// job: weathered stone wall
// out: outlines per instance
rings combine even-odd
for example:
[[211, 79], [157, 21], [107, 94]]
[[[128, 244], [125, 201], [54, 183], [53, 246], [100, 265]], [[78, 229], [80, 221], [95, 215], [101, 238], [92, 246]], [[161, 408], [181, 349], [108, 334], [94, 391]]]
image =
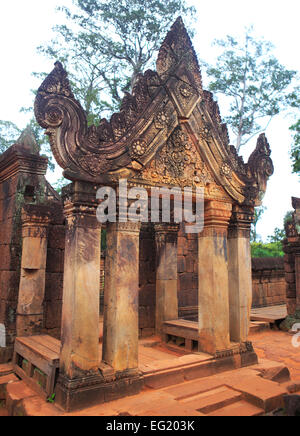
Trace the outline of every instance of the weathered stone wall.
[[254, 258], [252, 261], [252, 270], [253, 292], [253, 300], [252, 307], [262, 307], [275, 305], [286, 304], [286, 285], [284, 269], [284, 258]]
[[[295, 246], [297, 245], [292, 238], [285, 240], [284, 247], [285, 256], [284, 257], [284, 264], [286, 287], [286, 296], [288, 315], [293, 316], [297, 309], [297, 297], [296, 274], [296, 260], [295, 251], [296, 253]], [[297, 238], [294, 239], [297, 241]]]
[[20, 208], [17, 204], [22, 201], [18, 192], [18, 176], [11, 178], [0, 183], [0, 324], [5, 325], [6, 335], [6, 348], [0, 349], [0, 363], [10, 359], [12, 352], [12, 347], [16, 333], [16, 314], [20, 276], [21, 235], [20, 214]]
[[6, 347], [0, 347], [0, 363], [7, 361], [12, 357], [13, 345], [16, 334], [16, 314], [18, 302], [20, 275], [20, 267], [22, 248], [22, 231], [21, 212], [24, 204], [31, 201], [37, 202], [42, 201], [45, 191], [44, 175], [47, 168], [47, 159], [39, 156], [33, 147], [21, 136], [18, 143], [13, 146], [0, 156], [0, 323], [5, 327], [6, 337]]
[[64, 252], [65, 246], [65, 229], [62, 205], [56, 205], [56, 213], [52, 215], [52, 221], [49, 228], [47, 256], [45, 293], [44, 312], [44, 329], [46, 333], [59, 339], [61, 332], [62, 305], [63, 291]]
[[198, 307], [198, 243], [197, 234], [186, 234], [182, 225], [178, 237], [178, 294], [179, 316], [182, 317], [194, 319], [194, 316], [198, 314], [197, 305]]
[[151, 225], [143, 224], [141, 229], [140, 238], [140, 253], [139, 276], [139, 284], [140, 288], [139, 295], [139, 326], [140, 336], [143, 337], [151, 336], [155, 331], [155, 313], [156, 291], [156, 265], [155, 242], [155, 238], [153, 229]]

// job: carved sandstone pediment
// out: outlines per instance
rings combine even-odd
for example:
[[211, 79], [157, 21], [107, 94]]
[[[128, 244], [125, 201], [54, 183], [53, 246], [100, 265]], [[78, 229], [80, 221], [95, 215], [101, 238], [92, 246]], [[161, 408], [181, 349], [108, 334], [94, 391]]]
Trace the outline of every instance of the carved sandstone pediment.
[[[85, 113], [80, 104], [75, 98], [70, 87], [66, 72], [60, 63], [55, 63], [55, 68], [39, 88], [35, 103], [35, 113], [37, 120], [49, 136], [52, 149], [57, 162], [64, 170], [65, 176], [71, 180], [89, 181], [97, 184], [114, 183], [120, 178], [147, 180], [151, 183], [177, 185], [182, 186], [188, 182], [194, 186], [201, 184], [213, 187], [240, 204], [258, 204], [266, 188], [266, 183], [273, 170], [269, 146], [264, 134], [259, 137], [257, 148], [246, 165], [236, 153], [234, 147], [230, 146], [227, 128], [221, 118], [218, 106], [211, 93], [203, 90], [201, 75], [196, 55], [182, 20], [179, 17], [172, 27], [161, 47], [158, 57], [156, 71], [148, 71], [138, 77], [131, 94], [125, 95], [120, 112], [113, 115], [110, 120], [102, 119], [98, 126], [88, 126]], [[188, 139], [185, 146], [176, 147], [176, 140], [180, 137]], [[208, 177], [212, 183], [206, 183]]]

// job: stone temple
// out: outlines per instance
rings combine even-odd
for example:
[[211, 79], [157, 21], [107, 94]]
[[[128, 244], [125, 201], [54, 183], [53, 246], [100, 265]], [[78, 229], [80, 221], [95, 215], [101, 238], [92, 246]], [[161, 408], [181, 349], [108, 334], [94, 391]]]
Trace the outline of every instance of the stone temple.
[[[0, 348], [0, 360], [6, 362], [13, 357], [14, 371], [33, 389], [37, 389], [36, 368], [46, 377], [37, 388], [45, 398], [55, 393], [57, 403], [68, 411], [137, 394], [146, 386], [154, 387], [159, 377], [174, 385], [174, 368], [180, 367], [180, 374], [189, 380], [257, 364], [257, 355], [248, 339], [252, 298], [250, 227], [254, 217], [254, 207], [260, 205], [270, 176], [274, 172], [269, 144], [264, 134], [259, 136], [256, 148], [246, 164], [230, 143], [228, 132], [211, 93], [203, 89], [200, 69], [192, 44], [180, 17], [172, 27], [160, 49], [155, 70], [138, 75], [131, 94], [125, 95], [120, 111], [96, 125], [88, 126], [85, 112], [72, 92], [66, 72], [59, 62], [38, 89], [35, 104], [35, 117], [49, 138], [54, 157], [70, 181], [60, 197], [46, 181], [47, 158], [39, 156], [35, 141], [30, 131], [26, 131], [13, 147], [0, 157], [0, 199], [1, 301], [0, 322], [6, 329], [5, 347]], [[187, 223], [176, 220], [175, 198], [170, 197], [170, 222], [151, 221], [153, 192], [158, 192], [157, 201], [162, 208], [160, 191], [152, 188], [189, 188], [189, 199], [195, 205], [199, 187], [204, 194], [204, 227], [198, 233], [189, 233]], [[114, 222], [100, 223], [97, 219], [97, 210], [102, 201], [96, 194], [101, 187], [113, 188], [119, 202], [129, 208], [116, 207]], [[173, 367], [155, 367], [141, 358], [141, 347], [154, 350], [157, 346], [181, 351], [182, 356], [173, 360]], [[130, 205], [138, 200], [135, 194], [140, 187], [147, 192], [148, 205], [141, 220], [132, 219]], [[100, 249], [104, 234], [106, 238], [105, 263]], [[132, 197], [120, 188], [120, 182], [125, 180]], [[187, 317], [188, 307], [196, 308], [192, 317]]]

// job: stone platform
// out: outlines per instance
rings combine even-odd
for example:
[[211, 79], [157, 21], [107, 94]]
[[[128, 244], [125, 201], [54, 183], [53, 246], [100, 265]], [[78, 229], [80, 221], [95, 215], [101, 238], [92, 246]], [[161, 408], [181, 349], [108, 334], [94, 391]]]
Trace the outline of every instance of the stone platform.
[[273, 324], [277, 322], [278, 321], [283, 321], [287, 316], [287, 306], [285, 305], [279, 305], [277, 306], [272, 306], [252, 309], [251, 312], [251, 321], [256, 321], [267, 322], [271, 324]]
[[[9, 414], [16, 416], [117, 416], [121, 415], [144, 416], [248, 416], [263, 415], [283, 406], [283, 395], [298, 393], [300, 389], [300, 370], [299, 349], [293, 348], [290, 334], [282, 332], [269, 330], [254, 334], [250, 338], [259, 357], [259, 364], [250, 367], [237, 369], [217, 374], [199, 374], [200, 368], [207, 365], [206, 355], [192, 355], [181, 349], [169, 348], [159, 343], [158, 338], [140, 340], [139, 351], [140, 369], [144, 371], [145, 378], [149, 374], [156, 377], [145, 384], [142, 392], [136, 395], [87, 408], [77, 412], [67, 413], [55, 405], [46, 402], [22, 382], [18, 381], [12, 374], [12, 366], [0, 366], [0, 392], [3, 385], [6, 392], [6, 407], [0, 407], [0, 417]], [[199, 367], [191, 379], [182, 379], [182, 373], [188, 370], [189, 366]], [[165, 371], [173, 374], [171, 385], [165, 386]], [[171, 367], [180, 363], [182, 367]], [[288, 380], [290, 371], [292, 380]], [[11, 377], [8, 381], [7, 376]]]
[[62, 416], [257, 416], [264, 415], [276, 409], [283, 407], [283, 396], [288, 393], [300, 391], [300, 384], [288, 381], [288, 375], [282, 378], [280, 383], [269, 380], [262, 377], [266, 373], [280, 373], [283, 365], [268, 361], [262, 361], [257, 365], [208, 377], [200, 378], [159, 389], [144, 389], [140, 394], [88, 408], [75, 412], [67, 413], [55, 405], [46, 402], [26, 385], [23, 381], [16, 381], [6, 385], [6, 407], [2, 409], [2, 416]]

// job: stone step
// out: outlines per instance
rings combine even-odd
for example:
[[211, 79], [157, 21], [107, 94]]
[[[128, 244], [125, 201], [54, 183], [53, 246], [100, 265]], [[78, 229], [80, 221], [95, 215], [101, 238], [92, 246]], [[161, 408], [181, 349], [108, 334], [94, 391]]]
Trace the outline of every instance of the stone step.
[[220, 387], [186, 399], [181, 401], [184, 405], [192, 409], [199, 411], [204, 414], [208, 414], [232, 404], [237, 402], [242, 399], [243, 396], [242, 393], [235, 391], [225, 386]]
[[293, 381], [284, 382], [286, 383], [281, 383], [281, 387], [285, 388], [286, 389], [288, 394], [295, 394], [300, 392], [300, 380], [291, 380]]
[[1, 376], [0, 379], [0, 401], [2, 401], [6, 399], [6, 389], [7, 385], [11, 383], [17, 382], [20, 380], [13, 374], [8, 374], [10, 375]]
[[286, 393], [286, 389], [277, 383], [256, 376], [250, 378], [242, 379], [234, 384], [234, 389], [244, 394], [244, 398], [252, 404], [259, 408], [263, 409], [267, 413], [280, 408], [284, 407], [283, 397]]
[[250, 334], [258, 333], [266, 330], [270, 330], [270, 323], [261, 321], [253, 321], [255, 322], [251, 322], [250, 327]]
[[208, 416], [218, 416], [223, 417], [221, 416], [227, 417], [231, 416], [238, 417], [238, 416], [242, 417], [247, 416], [245, 417], [252, 416], [261, 416], [265, 414], [264, 410], [255, 406], [250, 403], [246, 401], [242, 400], [235, 403], [226, 406], [213, 412], [208, 414]]
[[3, 376], [5, 376], [13, 373], [14, 372], [13, 367], [13, 365], [9, 363], [7, 364], [1, 364], [0, 367], [0, 377]]
[[4, 404], [4, 401], [3, 404], [1, 399], [0, 401], [0, 417], [8, 417], [9, 415], [8, 416], [8, 411]]
[[26, 384], [26, 383], [22, 381], [18, 381], [18, 382], [7, 384], [6, 389], [6, 406], [8, 410], [9, 416], [14, 416], [15, 410], [19, 403], [26, 398], [30, 398], [36, 396], [36, 393], [29, 388]]

